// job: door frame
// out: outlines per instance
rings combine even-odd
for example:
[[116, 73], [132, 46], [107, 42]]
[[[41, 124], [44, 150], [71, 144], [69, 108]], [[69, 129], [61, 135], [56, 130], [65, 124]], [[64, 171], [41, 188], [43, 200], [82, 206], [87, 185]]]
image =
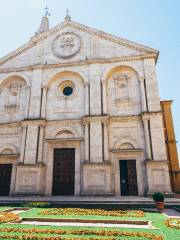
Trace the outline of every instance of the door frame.
[[14, 193], [16, 181], [16, 165], [18, 161], [20, 155], [18, 154], [0, 154], [0, 164], [12, 164], [12, 169], [11, 178], [10, 187], [9, 196], [10, 196]]
[[145, 167], [145, 163], [143, 150], [123, 150], [115, 149], [113, 150], [112, 151], [112, 159], [113, 163], [114, 179], [113, 178], [114, 184], [114, 194], [118, 196], [121, 196], [120, 174], [120, 166], [119, 161], [122, 160], [136, 160], [136, 168], [137, 180], [138, 196], [144, 196], [145, 187], [144, 186], [144, 175], [146, 170]]
[[80, 195], [80, 174], [81, 170], [80, 167], [81, 159], [80, 155], [81, 139], [77, 138], [79, 139], [58, 139], [46, 140], [48, 144], [47, 149], [46, 155], [47, 157], [47, 161], [46, 180], [46, 196], [52, 196], [53, 178], [53, 171], [54, 153], [54, 149], [59, 148], [75, 148], [75, 176], [74, 185], [75, 183], [74, 190], [74, 195]]

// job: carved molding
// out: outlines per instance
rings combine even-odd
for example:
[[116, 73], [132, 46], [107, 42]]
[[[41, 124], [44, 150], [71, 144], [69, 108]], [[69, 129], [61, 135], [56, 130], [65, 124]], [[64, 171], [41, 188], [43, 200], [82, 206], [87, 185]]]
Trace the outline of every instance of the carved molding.
[[14, 68], [16, 67], [6, 68], [0, 68], [0, 73], [21, 72], [24, 71], [31, 71], [39, 69], [43, 70], [44, 69], [48, 69], [64, 67], [85, 66], [83, 65], [98, 64], [96, 63], [103, 64], [119, 62], [126, 62], [142, 60], [146, 59], [150, 59], [155, 57], [155, 54], [139, 54], [141, 55], [132, 56], [128, 56], [109, 58], [100, 58], [83, 60], [67, 62], [55, 64], [45, 64], [47, 65], [36, 64], [25, 67], [20, 67]]
[[160, 111], [156, 112], [146, 112], [141, 114], [142, 120], [150, 120], [150, 119], [152, 116], [157, 117], [162, 117], [162, 112]]
[[84, 124], [92, 122], [102, 122], [107, 123], [105, 122], [109, 121], [109, 116], [105, 116], [101, 115], [103, 116], [88, 116], [83, 118], [83, 122]]

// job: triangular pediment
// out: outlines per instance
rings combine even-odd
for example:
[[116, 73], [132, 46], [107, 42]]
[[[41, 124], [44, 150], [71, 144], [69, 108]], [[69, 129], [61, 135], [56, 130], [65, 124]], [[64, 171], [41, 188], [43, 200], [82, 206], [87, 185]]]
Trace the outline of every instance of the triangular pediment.
[[99, 59], [103, 59], [122, 58], [142, 56], [151, 55], [157, 58], [158, 54], [158, 51], [154, 49], [124, 39], [83, 25], [72, 21], [64, 21], [55, 27], [46, 32], [37, 35], [31, 38], [29, 42], [24, 45], [13, 52], [4, 57], [0, 59], [0, 68], [15, 68], [48, 64], [54, 64], [71, 62], [84, 61]]

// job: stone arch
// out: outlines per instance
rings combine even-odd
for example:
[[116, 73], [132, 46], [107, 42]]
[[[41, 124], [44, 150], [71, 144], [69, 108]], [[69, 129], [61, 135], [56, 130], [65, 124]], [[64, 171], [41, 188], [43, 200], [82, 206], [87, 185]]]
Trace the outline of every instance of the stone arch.
[[52, 83], [61, 78], [66, 77], [69, 75], [69, 76], [78, 78], [79, 79], [85, 84], [87, 84], [89, 82], [85, 74], [79, 71], [78, 72], [74, 71], [71, 70], [73, 69], [69, 69], [65, 68], [63, 69], [60, 70], [62, 71], [57, 70], [52, 73], [51, 74], [46, 80], [43, 85], [45, 87], [49, 87]]
[[138, 79], [139, 79], [140, 73], [135, 69], [131, 66], [127, 65], [120, 65], [118, 64], [114, 66], [110, 66], [105, 69], [102, 75], [102, 80], [103, 82], [108, 80], [113, 74], [119, 71], [122, 71], [123, 69], [125, 70], [129, 70], [135, 73]]
[[121, 150], [131, 150], [129, 149], [133, 150], [134, 148], [134, 146], [130, 143], [127, 142], [120, 145], [120, 147]]
[[56, 134], [55, 138], [73, 138], [74, 137], [74, 133], [72, 131], [68, 130], [62, 130]]
[[29, 87], [30, 85], [29, 79], [27, 77], [20, 73], [16, 74], [17, 73], [12, 74], [14, 73], [6, 75], [5, 76], [5, 77], [0, 80], [0, 87], [2, 87], [11, 82], [15, 80], [20, 80], [25, 83], [25, 85]]
[[65, 137], [66, 135], [68, 139], [68, 137], [71, 138], [75, 138], [80, 136], [79, 132], [75, 129], [74, 129], [71, 127], [64, 127], [60, 128], [57, 132], [57, 130], [54, 131], [53, 136], [56, 138], [67, 138]]
[[0, 154], [18, 154], [18, 152], [17, 147], [13, 144], [6, 144], [1, 146], [0, 147]]
[[137, 144], [136, 140], [131, 138], [126, 137], [124, 138], [118, 139], [114, 144], [114, 148], [117, 149], [125, 150], [129, 149], [133, 150], [131, 149], [136, 149], [138, 148], [138, 144]]

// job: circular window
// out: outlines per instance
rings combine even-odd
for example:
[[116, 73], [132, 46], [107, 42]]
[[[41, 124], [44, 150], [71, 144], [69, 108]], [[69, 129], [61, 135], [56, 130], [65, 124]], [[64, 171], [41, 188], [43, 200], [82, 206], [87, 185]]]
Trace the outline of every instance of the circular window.
[[63, 90], [63, 94], [66, 96], [70, 96], [73, 92], [73, 88], [69, 86], [65, 87]]

